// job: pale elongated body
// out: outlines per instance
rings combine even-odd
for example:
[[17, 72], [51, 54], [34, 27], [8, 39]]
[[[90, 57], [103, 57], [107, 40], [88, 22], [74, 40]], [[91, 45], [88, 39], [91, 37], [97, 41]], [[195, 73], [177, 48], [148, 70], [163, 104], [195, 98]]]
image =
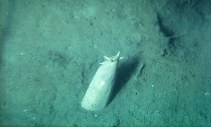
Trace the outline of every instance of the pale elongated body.
[[102, 109], [105, 108], [108, 103], [115, 80], [118, 63], [120, 58], [119, 56], [120, 52], [117, 52], [119, 53], [115, 56], [110, 58], [106, 57], [103, 57], [107, 60], [104, 62], [100, 64], [102, 64], [97, 71], [90, 84], [83, 99], [80, 106], [87, 110], [93, 111], [97, 111]]

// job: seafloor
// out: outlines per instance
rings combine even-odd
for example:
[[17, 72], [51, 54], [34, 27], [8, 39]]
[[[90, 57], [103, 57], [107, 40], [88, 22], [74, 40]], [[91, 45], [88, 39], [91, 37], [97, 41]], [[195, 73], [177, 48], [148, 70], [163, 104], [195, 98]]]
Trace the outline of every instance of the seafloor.
[[[133, 126], [211, 126], [211, 0], [0, 0], [0, 126], [100, 126], [128, 127]], [[101, 111], [95, 112], [87, 111], [81, 108], [80, 104], [90, 82], [101, 62], [103, 62], [103, 56], [114, 56], [120, 50], [121, 54], [124, 58], [119, 64], [118, 73], [112, 96], [111, 101], [107, 107]]]

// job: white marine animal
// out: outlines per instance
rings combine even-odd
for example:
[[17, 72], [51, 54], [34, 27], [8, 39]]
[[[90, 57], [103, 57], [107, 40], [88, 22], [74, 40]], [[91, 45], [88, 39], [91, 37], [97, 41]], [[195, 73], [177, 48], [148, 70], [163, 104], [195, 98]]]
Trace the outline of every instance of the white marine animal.
[[105, 61], [101, 63], [101, 65], [98, 69], [93, 78], [89, 86], [81, 103], [81, 107], [87, 110], [94, 111], [98, 111], [104, 109], [107, 105], [109, 101], [113, 86], [115, 82], [116, 75], [119, 61], [121, 59], [123, 59], [123, 57], [120, 57], [120, 51], [119, 51], [116, 56], [108, 57], [104, 56]]

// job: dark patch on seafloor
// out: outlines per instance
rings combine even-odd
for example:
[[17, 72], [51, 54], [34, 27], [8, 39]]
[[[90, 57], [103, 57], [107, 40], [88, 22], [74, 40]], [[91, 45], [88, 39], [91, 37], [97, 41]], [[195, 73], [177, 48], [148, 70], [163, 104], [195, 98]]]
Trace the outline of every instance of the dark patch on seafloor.
[[132, 75], [135, 71], [140, 62], [140, 58], [139, 54], [135, 55], [133, 57], [129, 57], [126, 61], [121, 62], [120, 60], [120, 62], [117, 73], [116, 78], [115, 85], [114, 83], [112, 94], [111, 92], [111, 96], [108, 104], [112, 101], [120, 90], [124, 87], [131, 77]]
[[[3, 77], [5, 75], [2, 73], [2, 69], [4, 65], [5, 67], [5, 61], [3, 59], [3, 54], [5, 50], [5, 43], [9, 37], [11, 33], [10, 28], [11, 30], [11, 25], [13, 20], [14, 14], [16, 8], [15, 7], [16, 3], [14, 0], [13, 2], [9, 2], [8, 8], [7, 12], [6, 11], [2, 13], [8, 13], [7, 14], [7, 16], [5, 16], [5, 24], [0, 24], [0, 83], [2, 83], [1, 89], [0, 92], [0, 104], [4, 104], [1, 106], [5, 107], [6, 106], [5, 97], [6, 91], [3, 84], [4, 84], [5, 81]], [[0, 113], [1, 113], [3, 108], [0, 108]], [[0, 9], [2, 5], [0, 3]], [[1, 21], [3, 19], [2, 17]]]
[[157, 22], [160, 29], [160, 32], [163, 33], [164, 37], [168, 38], [167, 48], [165, 48], [163, 52], [163, 56], [164, 56], [170, 53], [176, 55], [174, 54], [177, 46], [175, 45], [177, 45], [176, 42], [175, 32], [165, 24], [164, 23], [162, 18], [160, 14], [158, 12], [157, 14]]

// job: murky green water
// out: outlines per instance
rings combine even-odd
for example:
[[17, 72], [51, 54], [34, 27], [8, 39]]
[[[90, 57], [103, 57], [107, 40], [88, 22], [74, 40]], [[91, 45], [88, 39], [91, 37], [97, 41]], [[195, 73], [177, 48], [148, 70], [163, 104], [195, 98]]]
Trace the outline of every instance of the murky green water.
[[[172, 0], [152, 1], [144, 0], [140, 1], [136, 0], [118, 0], [114, 1], [96, 0], [89, 1], [79, 0], [0, 0], [0, 126], [7, 126], [121, 126], [211, 126], [211, 120], [211, 35], [211, 14], [210, 16], [211, 1], [207, 0]], [[114, 56], [119, 50], [124, 58], [118, 65], [117, 74], [110, 102], [106, 108], [100, 111], [94, 112], [81, 108], [81, 102], [94, 75], [103, 60], [103, 56]]]

